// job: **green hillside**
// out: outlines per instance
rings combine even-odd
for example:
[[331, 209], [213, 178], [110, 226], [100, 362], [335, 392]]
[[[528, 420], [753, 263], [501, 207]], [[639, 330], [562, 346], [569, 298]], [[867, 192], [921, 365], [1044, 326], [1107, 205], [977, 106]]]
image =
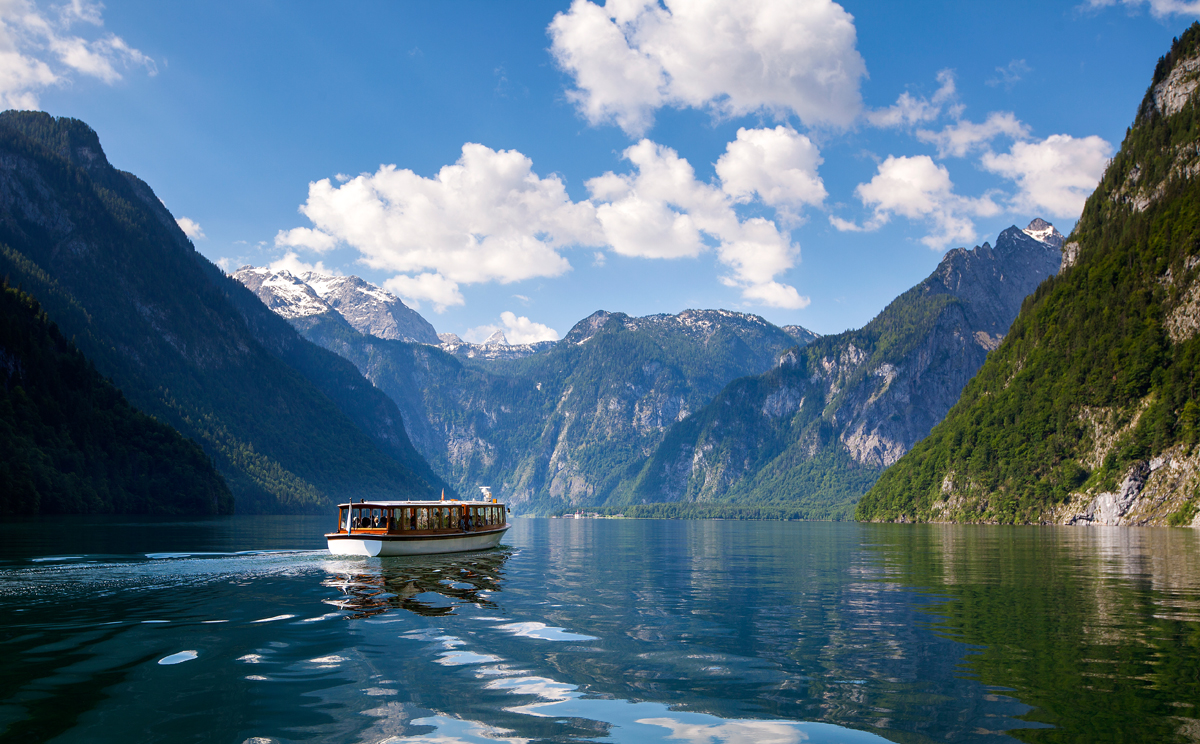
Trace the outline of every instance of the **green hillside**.
[[202, 449], [171, 428], [135, 410], [47, 318], [37, 300], [5, 284], [0, 294], [0, 458], [0, 514], [129, 513], [152, 514], [229, 514], [234, 504], [229, 490]]
[[109, 165], [94, 131], [78, 120], [53, 118], [41, 112], [0, 113], [0, 154], [9, 166], [0, 171], [0, 256], [0, 272], [35, 295], [51, 319], [137, 407], [200, 443], [226, 479], [240, 512], [322, 512], [331, 500], [364, 496], [434, 496], [443, 485], [409, 443], [398, 408], [343, 359], [306, 341], [247, 290], [197, 253], [152, 190], [140, 180]]
[[1074, 260], [1026, 301], [1010, 333], [968, 386], [943, 423], [887, 472], [857, 506], [859, 520], [933, 520], [1015, 523], [1096, 521], [1111, 524], [1188, 522], [1196, 513], [1195, 445], [1200, 437], [1200, 412], [1195, 399], [1200, 387], [1200, 198], [1200, 116], [1194, 100], [1200, 25], [1193, 25], [1160, 61], [1134, 123], [1068, 239], [1066, 251]]

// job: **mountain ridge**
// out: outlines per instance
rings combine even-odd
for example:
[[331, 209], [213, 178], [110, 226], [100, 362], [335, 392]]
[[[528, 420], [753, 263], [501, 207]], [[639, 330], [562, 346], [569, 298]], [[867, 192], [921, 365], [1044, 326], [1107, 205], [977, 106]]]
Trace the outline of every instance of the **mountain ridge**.
[[728, 504], [782, 505], [794, 503], [779, 494], [792, 494], [809, 509], [810, 518], [848, 517], [854, 501], [872, 484], [880, 472], [926, 435], [957, 399], [958, 393], [1003, 337], [1026, 294], [1059, 268], [1062, 254], [1052, 242], [1042, 242], [1014, 226], [1001, 233], [996, 244], [949, 251], [929, 277], [896, 299], [864, 328], [818, 339], [781, 357], [775, 368], [757, 377], [733, 381], [694, 416], [675, 425], [638, 474], [621, 485], [611, 505], [680, 501]]

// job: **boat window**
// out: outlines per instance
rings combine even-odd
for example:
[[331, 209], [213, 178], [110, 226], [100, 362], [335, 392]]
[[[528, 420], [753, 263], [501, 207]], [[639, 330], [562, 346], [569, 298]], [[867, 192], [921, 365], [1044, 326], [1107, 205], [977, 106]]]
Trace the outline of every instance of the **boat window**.
[[346, 525], [347, 515], [347, 510], [344, 508], [339, 508], [338, 513], [338, 529], [340, 530], [345, 529]]
[[417, 523], [417, 530], [424, 530], [429, 529], [428, 509], [424, 508], [418, 508], [416, 511], [418, 516]]

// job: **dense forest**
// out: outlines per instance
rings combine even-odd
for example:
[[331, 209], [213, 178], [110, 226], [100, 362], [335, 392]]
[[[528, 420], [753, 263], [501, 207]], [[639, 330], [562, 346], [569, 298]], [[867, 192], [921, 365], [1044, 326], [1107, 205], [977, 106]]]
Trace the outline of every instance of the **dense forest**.
[[234, 505], [231, 493], [203, 449], [170, 427], [136, 410], [60, 331], [31, 296], [4, 282], [0, 296], [0, 447], [0, 514], [130, 513], [139, 514], [230, 514]]
[[[1077, 263], [1040, 286], [1026, 301], [1006, 340], [990, 357], [941, 425], [885, 474], [858, 506], [857, 517], [869, 520], [940, 520], [1015, 523], [1039, 521], [1078, 492], [1114, 492], [1132, 468], [1177, 445], [1187, 452], [1200, 440], [1200, 339], [1186, 329], [1186, 318], [1195, 316], [1195, 289], [1200, 278], [1200, 179], [1196, 179], [1200, 141], [1200, 111], [1191, 99], [1177, 111], [1163, 111], [1155, 98], [1155, 87], [1166, 83], [1180, 61], [1194, 59], [1200, 46], [1200, 25], [1193, 25], [1160, 61], [1135, 121], [1068, 240], [1079, 247]], [[1190, 522], [1197, 508], [1194, 493], [1169, 519], [1174, 523]], [[1116, 441], [1102, 449], [1092, 420], [1106, 419]], [[1178, 331], [1171, 337], [1172, 313]]]

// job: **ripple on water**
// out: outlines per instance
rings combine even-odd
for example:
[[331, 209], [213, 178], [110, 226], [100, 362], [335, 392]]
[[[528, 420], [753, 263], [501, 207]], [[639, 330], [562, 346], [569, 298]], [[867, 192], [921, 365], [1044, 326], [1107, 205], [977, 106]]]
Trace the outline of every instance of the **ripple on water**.
[[497, 629], [511, 633], [516, 636], [552, 641], [572, 641], [597, 640], [596, 636], [587, 635], [571, 632], [559, 627], [548, 626], [544, 623], [533, 621], [528, 622], [519, 622], [496, 626]]
[[185, 650], [165, 657], [156, 662], [160, 665], [174, 665], [198, 658], [198, 652], [194, 650]]

